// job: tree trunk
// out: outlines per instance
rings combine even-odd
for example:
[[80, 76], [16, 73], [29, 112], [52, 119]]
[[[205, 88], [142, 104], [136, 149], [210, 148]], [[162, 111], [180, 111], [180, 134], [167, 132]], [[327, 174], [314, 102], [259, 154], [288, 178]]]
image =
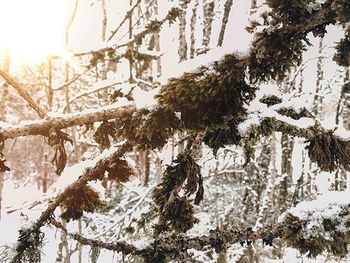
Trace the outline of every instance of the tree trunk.
[[48, 83], [46, 87], [46, 93], [48, 104], [48, 108], [50, 112], [52, 110], [53, 102], [53, 96], [52, 79], [52, 58], [50, 55], [48, 58]]
[[229, 15], [233, 5], [233, 0], [227, 0], [225, 4], [224, 10], [224, 14], [222, 19], [222, 23], [219, 35], [218, 42], [218, 46], [222, 46], [224, 39], [225, 32], [227, 24], [229, 19]]
[[47, 193], [48, 187], [48, 164], [49, 166], [48, 159], [48, 155], [46, 152], [44, 155], [44, 168], [42, 180], [42, 189], [43, 193]]
[[323, 38], [320, 38], [319, 47], [319, 57], [317, 63], [317, 71], [316, 88], [315, 92], [313, 110], [314, 114], [320, 118], [321, 120], [323, 117], [323, 106], [322, 108], [323, 99], [320, 93], [322, 90], [322, 83], [321, 83], [324, 77], [323, 74], [323, 60], [322, 55], [324, 47], [323, 44]]
[[275, 133], [273, 133], [271, 139], [271, 152], [270, 171], [270, 175], [264, 195], [260, 209], [257, 221], [256, 222], [255, 228], [257, 229], [261, 229], [266, 221], [269, 209], [273, 210], [273, 202], [274, 184], [277, 176], [276, 161], [277, 156], [276, 155], [276, 137]]
[[190, 46], [190, 57], [192, 60], [195, 56], [196, 47], [195, 46], [196, 41], [195, 34], [195, 29], [197, 18], [197, 12], [198, 4], [199, 6], [198, 0], [196, 0], [195, 5], [192, 10], [192, 14], [190, 24], [191, 33], [190, 38], [191, 39]]
[[203, 37], [202, 41], [203, 49], [204, 47], [203, 53], [205, 53], [209, 50], [209, 46], [211, 37], [212, 28], [212, 24], [214, 16], [215, 1], [211, 1], [207, 3], [206, 4], [204, 0], [203, 11], [203, 26]]
[[[78, 263], [82, 263], [82, 245], [79, 241], [77, 244], [78, 252]], [[81, 235], [82, 235], [82, 219], [80, 219], [82, 218], [78, 219], [78, 234]]]
[[163, 171], [162, 170], [162, 166], [161, 159], [157, 156], [155, 163], [156, 163], [156, 184], [158, 185], [162, 180]]
[[150, 178], [150, 150], [148, 149], [147, 148], [144, 152], [145, 168], [145, 169], [144, 186], [148, 186]]
[[181, 62], [185, 60], [187, 60], [187, 50], [186, 31], [186, 15], [187, 1], [185, 0], [183, 0], [180, 6], [181, 6], [181, 10], [182, 8], [179, 18], [179, 48], [178, 52], [179, 56], [179, 61]]

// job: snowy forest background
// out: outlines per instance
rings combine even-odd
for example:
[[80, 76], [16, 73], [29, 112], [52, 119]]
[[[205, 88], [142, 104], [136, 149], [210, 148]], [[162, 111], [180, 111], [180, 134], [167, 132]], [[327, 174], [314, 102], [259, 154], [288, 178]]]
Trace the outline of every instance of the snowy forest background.
[[350, 115], [348, 99], [350, 94], [350, 1], [346, 0], [236, 0], [74, 0], [68, 5], [64, 33], [65, 54], [48, 54], [44, 61], [32, 63], [18, 63], [9, 49], [0, 49], [0, 262], [297, 262], [350, 262], [348, 247], [350, 242], [350, 197], [348, 176], [350, 168]]

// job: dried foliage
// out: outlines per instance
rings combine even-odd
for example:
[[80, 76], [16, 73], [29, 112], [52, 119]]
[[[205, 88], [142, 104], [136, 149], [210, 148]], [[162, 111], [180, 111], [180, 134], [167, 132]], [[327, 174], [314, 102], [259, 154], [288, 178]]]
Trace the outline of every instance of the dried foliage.
[[311, 161], [316, 162], [320, 168], [324, 171], [331, 172], [335, 170], [341, 165], [345, 170], [349, 171], [350, 167], [350, 145], [349, 141], [345, 141], [337, 137], [331, 132], [326, 132], [317, 134], [314, 138], [307, 140], [308, 144], [307, 148]]
[[10, 168], [9, 167], [5, 165], [6, 159], [5, 161], [4, 156], [2, 152], [3, 149], [5, 144], [4, 140], [1, 136], [0, 134], [0, 173], [8, 171], [10, 171]]
[[337, 19], [341, 24], [346, 25], [346, 23], [350, 22], [350, 1], [348, 0], [334, 0], [331, 5], [334, 10], [335, 10], [337, 17]]
[[350, 65], [350, 29], [348, 29], [348, 31], [343, 39], [340, 40], [337, 44], [335, 48], [336, 50], [336, 52], [333, 58], [340, 66], [349, 67]]
[[350, 82], [345, 83], [342, 87], [341, 93], [341, 97], [342, 97], [346, 94], [349, 94], [350, 92]]
[[162, 148], [168, 140], [169, 137], [178, 129], [180, 125], [180, 121], [173, 112], [160, 108], [151, 110], [147, 109], [142, 109], [134, 114], [133, 114], [131, 118], [120, 119], [115, 121], [117, 129], [116, 136], [125, 138], [136, 145], [141, 149], [149, 149]]
[[241, 140], [241, 137], [238, 131], [238, 126], [239, 122], [234, 120], [228, 120], [224, 125], [220, 125], [220, 126], [216, 128], [210, 129], [206, 132], [204, 138], [203, 137], [203, 142], [210, 147], [213, 151], [214, 155], [216, 155], [216, 154], [219, 149], [224, 147], [228, 145], [236, 145], [240, 144]]
[[119, 182], [125, 182], [129, 181], [130, 177], [134, 174], [133, 170], [129, 166], [127, 161], [122, 159], [118, 159], [106, 169], [108, 173], [108, 179], [111, 180]]
[[267, 2], [268, 6], [272, 8], [275, 15], [283, 24], [293, 23], [297, 24], [301, 23], [306, 20], [311, 16], [310, 11], [308, 7], [308, 4], [313, 1], [311, 0], [286, 0], [282, 2], [277, 0], [267, 0]]
[[194, 216], [194, 211], [193, 206], [190, 200], [186, 197], [175, 197], [174, 200], [168, 202], [163, 209], [161, 216], [166, 221], [166, 225], [155, 225], [156, 233], [160, 233], [163, 230], [168, 230], [170, 229], [176, 232], [185, 232], [190, 229], [194, 226], [194, 225], [200, 221]]
[[256, 33], [255, 38], [252, 44], [253, 47], [249, 63], [249, 70], [251, 82], [266, 81], [273, 79], [278, 81], [282, 81], [288, 73], [291, 68], [300, 65], [302, 58], [302, 53], [307, 50], [305, 43], [309, 44], [305, 34], [301, 33], [295, 34], [286, 32], [282, 29], [277, 29], [273, 30]]
[[0, 172], [3, 172], [10, 171], [10, 168], [9, 167], [5, 165], [6, 160], [2, 158], [4, 157], [3, 156], [0, 152]]
[[87, 212], [95, 212], [95, 210], [104, 206], [104, 203], [100, 199], [99, 194], [90, 187], [86, 185], [79, 190], [73, 193], [66, 198], [62, 203], [62, 207], [64, 208], [64, 212], [62, 213], [61, 217], [68, 221], [72, 219], [74, 220], [78, 219], [82, 217], [84, 211]]
[[266, 104], [267, 106], [271, 106], [276, 104], [280, 104], [282, 101], [282, 99], [277, 96], [273, 95], [269, 96], [263, 96], [259, 101], [262, 103]]
[[64, 169], [67, 163], [67, 156], [64, 144], [68, 141], [73, 145], [73, 141], [68, 137], [68, 134], [56, 129], [50, 129], [48, 135], [47, 143], [51, 146], [53, 147], [55, 153], [54, 154], [54, 158], [53, 156], [52, 162], [56, 167], [56, 172], [59, 176], [60, 175]]
[[94, 140], [100, 145], [101, 149], [105, 149], [110, 147], [111, 146], [110, 137], [114, 140], [116, 140], [119, 138], [115, 135], [117, 134], [117, 129], [115, 124], [109, 121], [105, 121], [100, 124], [100, 125], [96, 130], [93, 136]]
[[[192, 228], [194, 223], [197, 223], [197, 219], [193, 215], [193, 207], [191, 201], [187, 198], [195, 194], [194, 204], [198, 205], [202, 201], [204, 192], [203, 184], [203, 180], [199, 167], [191, 156], [187, 154], [180, 154], [172, 166], [168, 166], [164, 173], [162, 182], [153, 192], [153, 199], [159, 209], [161, 222], [156, 228], [156, 232], [161, 232], [166, 229], [170, 228], [176, 231], [184, 232]], [[184, 191], [184, 196], [180, 198], [179, 192], [182, 188]]]
[[[256, 21], [252, 21], [251, 25], [246, 29], [250, 32], [255, 32], [255, 37], [253, 42], [251, 55], [249, 59], [249, 72], [251, 81], [255, 82], [272, 80], [282, 81], [288, 73], [291, 68], [300, 65], [302, 58], [302, 54], [310, 44], [307, 37], [307, 33], [313, 32], [314, 36], [323, 36], [326, 32], [325, 26], [336, 23], [336, 13], [330, 8], [328, 3], [321, 4], [314, 9], [310, 6], [311, 0], [290, 0], [284, 1], [272, 0], [268, 0], [267, 4], [272, 10], [261, 15], [263, 22], [262, 24]], [[259, 31], [261, 25], [265, 28]]]

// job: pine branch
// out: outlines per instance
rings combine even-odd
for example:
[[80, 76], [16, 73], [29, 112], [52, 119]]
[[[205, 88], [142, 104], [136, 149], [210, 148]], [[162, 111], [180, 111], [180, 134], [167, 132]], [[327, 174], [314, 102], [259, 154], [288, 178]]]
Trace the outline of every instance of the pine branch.
[[[76, 181], [70, 185], [51, 202], [46, 209], [37, 220], [33, 223], [31, 227], [26, 229], [21, 229], [16, 248], [17, 253], [16, 254], [11, 262], [20, 262], [21, 259], [26, 258], [26, 255], [31, 255], [32, 253], [31, 249], [37, 249], [37, 244], [32, 246], [28, 245], [32, 242], [31, 238], [34, 233], [36, 237], [40, 235], [41, 241], [43, 236], [40, 230], [43, 225], [50, 220], [56, 208], [64, 202], [68, 197], [81, 190], [89, 181], [102, 179], [106, 171], [112, 168], [112, 170], [115, 163], [127, 152], [133, 149], [130, 143], [126, 142], [115, 152], [110, 156], [106, 158], [99, 161], [94, 167], [89, 169]], [[38, 257], [41, 255], [34, 254]], [[37, 239], [38, 243], [40, 241]]]
[[[25, 125], [21, 125], [8, 128], [3, 128], [0, 132], [0, 137], [3, 139], [29, 135], [42, 135], [47, 133], [49, 128], [52, 127], [60, 129], [78, 125], [82, 125], [99, 121], [107, 120], [120, 117], [131, 114], [135, 109], [132, 107], [120, 108], [122, 109], [110, 108], [104, 108], [93, 113], [82, 113], [69, 115], [66, 117], [49, 118], [44, 120]], [[334, 23], [335, 15], [331, 8], [328, 7], [317, 12], [310, 18], [308, 23], [300, 25], [287, 26], [283, 29], [290, 33], [297, 33], [301, 31], [306, 33], [321, 25]], [[45, 116], [45, 113], [31, 100], [29, 95], [25, 93], [25, 88], [18, 84], [13, 77], [0, 70], [0, 74], [12, 85], [19, 90], [26, 97], [28, 102], [41, 116]], [[131, 41], [135, 41], [135, 39], [140, 38], [152, 31], [150, 26], [135, 36]], [[159, 21], [159, 25], [160, 25], [175, 15], [170, 12], [177, 13], [177, 8], [171, 10], [163, 20]], [[243, 65], [248, 66], [250, 58], [244, 58], [238, 62], [239, 66]], [[182, 76], [180, 78], [173, 80], [173, 83], [182, 81]], [[126, 43], [125, 47], [131, 43]]]

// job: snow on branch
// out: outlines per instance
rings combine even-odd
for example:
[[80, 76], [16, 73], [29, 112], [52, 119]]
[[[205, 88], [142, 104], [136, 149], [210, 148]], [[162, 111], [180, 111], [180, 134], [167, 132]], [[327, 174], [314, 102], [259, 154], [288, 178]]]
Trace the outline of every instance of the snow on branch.
[[279, 224], [290, 228], [282, 230], [281, 235], [287, 240], [287, 245], [296, 248], [303, 254], [308, 253], [308, 256], [314, 257], [326, 251], [336, 256], [342, 257], [348, 255], [348, 247], [350, 240], [350, 232], [349, 228], [350, 222], [350, 206], [349, 191], [344, 191], [340, 192], [328, 192], [311, 201], [305, 201], [290, 209], [279, 218]]
[[217, 253], [236, 243], [249, 246], [253, 242], [261, 240], [264, 245], [272, 246], [275, 239], [282, 239], [290, 247], [296, 248], [302, 253], [310, 257], [314, 257], [326, 251], [336, 256], [347, 256], [350, 233], [348, 226], [350, 223], [349, 196], [349, 192], [331, 192], [322, 196], [315, 200], [301, 203], [296, 207], [289, 210], [280, 217], [277, 224], [270, 226], [265, 226], [255, 232], [252, 228], [234, 224], [228, 225], [220, 230], [219, 229], [211, 230], [208, 235], [189, 237], [183, 234], [177, 235], [163, 235], [147, 242], [141, 247], [122, 241], [117, 241], [113, 243], [108, 243], [95, 239], [90, 239], [77, 234], [69, 233], [60, 223], [53, 219], [49, 220], [51, 224], [65, 232], [72, 238], [84, 245], [94, 246], [114, 251], [120, 252], [124, 255], [142, 256], [148, 262], [167, 262], [172, 259], [175, 260], [188, 249], [194, 249], [203, 251], [214, 248]]
[[282, 106], [287, 104], [279, 100], [274, 99], [277, 104], [272, 103], [272, 99], [263, 98], [258, 102], [254, 101], [254, 108], [245, 121], [238, 124], [237, 128], [244, 143], [247, 161], [248, 162], [254, 151], [253, 146], [261, 136], [268, 136], [274, 131], [281, 132], [289, 135], [306, 139], [308, 153], [311, 161], [317, 163], [322, 171], [332, 172], [340, 166], [350, 172], [350, 137], [348, 132], [336, 126], [332, 129], [326, 129], [313, 117], [311, 113], [304, 108], [300, 109], [296, 109], [292, 106], [286, 107]]
[[[22, 259], [27, 259], [29, 254], [31, 256], [33, 247], [26, 245], [29, 243], [33, 242], [32, 237], [34, 233], [36, 237], [40, 237], [40, 241], [38, 238], [35, 239], [39, 244], [42, 239], [42, 235], [40, 233], [40, 228], [51, 218], [53, 213], [59, 205], [60, 205], [69, 197], [81, 191], [86, 185], [89, 181], [103, 179], [105, 172], [114, 171], [115, 169], [115, 164], [124, 154], [132, 149], [132, 145], [126, 142], [116, 151], [109, 156], [97, 162], [95, 166], [89, 169], [86, 169], [84, 174], [77, 180], [64, 189], [48, 206], [47, 208], [41, 215], [32, 225], [32, 226], [26, 229], [22, 229], [19, 233], [24, 233], [26, 235], [20, 234], [16, 248], [17, 253], [13, 262], [21, 262]], [[38, 244], [35, 245], [38, 247]]]
[[43, 120], [33, 121], [23, 124], [16, 125], [0, 124], [0, 136], [1, 140], [23, 136], [32, 135], [47, 135], [51, 128], [58, 129], [58, 130], [68, 128], [73, 126], [89, 124], [95, 122], [104, 121], [112, 119], [125, 118], [132, 115], [135, 111], [135, 107], [131, 104], [125, 104], [124, 106], [120, 106], [120, 103], [116, 103], [111, 105], [94, 110], [87, 110], [79, 113], [65, 114], [58, 114], [54, 116], [47, 117]]

